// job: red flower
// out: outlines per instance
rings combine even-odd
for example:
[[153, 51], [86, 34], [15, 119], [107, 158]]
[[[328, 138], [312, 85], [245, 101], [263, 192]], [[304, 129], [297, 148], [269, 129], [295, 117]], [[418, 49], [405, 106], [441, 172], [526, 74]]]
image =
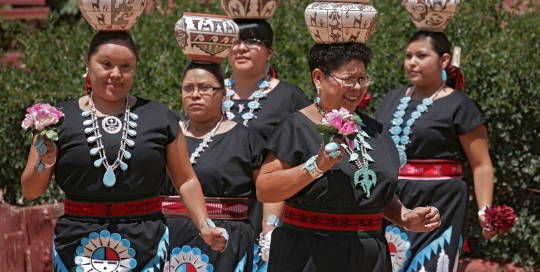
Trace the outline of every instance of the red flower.
[[486, 221], [485, 226], [494, 229], [498, 233], [502, 235], [510, 231], [510, 230], [516, 222], [517, 218], [512, 208], [508, 206], [496, 204], [489, 207], [485, 209], [485, 215]]
[[361, 102], [356, 106], [358, 107], [362, 107], [360, 108], [368, 109], [369, 107], [369, 102], [370, 100], [371, 102], [372, 98], [370, 94], [366, 92], [366, 93], [363, 98]]

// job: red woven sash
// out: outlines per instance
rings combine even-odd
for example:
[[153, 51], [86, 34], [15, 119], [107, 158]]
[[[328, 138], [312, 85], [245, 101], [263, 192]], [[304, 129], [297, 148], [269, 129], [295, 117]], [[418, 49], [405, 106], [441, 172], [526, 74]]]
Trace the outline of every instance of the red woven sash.
[[311, 207], [300, 206], [295, 204], [287, 203], [284, 210], [283, 223], [284, 227], [303, 232], [324, 234], [328, 235], [361, 237], [370, 236], [379, 236], [382, 232], [382, 208], [371, 209], [355, 210], [346, 209], [340, 210], [327, 210]]
[[403, 177], [454, 177], [462, 175], [462, 167], [460, 162], [448, 160], [420, 160], [416, 161], [410, 161], [403, 168], [399, 168], [399, 174], [400, 178]]
[[68, 199], [64, 200], [64, 213], [68, 215], [87, 217], [127, 217], [145, 215], [161, 212], [161, 198], [158, 196], [148, 199], [127, 202], [111, 203], [93, 203], [73, 201]]
[[[247, 198], [229, 198], [209, 197], [205, 197], [206, 206], [210, 219], [230, 219], [239, 220], [248, 218], [248, 207]], [[189, 214], [186, 209], [180, 196], [167, 196], [163, 197], [162, 206], [162, 211], [165, 216], [179, 218], [190, 218]]]

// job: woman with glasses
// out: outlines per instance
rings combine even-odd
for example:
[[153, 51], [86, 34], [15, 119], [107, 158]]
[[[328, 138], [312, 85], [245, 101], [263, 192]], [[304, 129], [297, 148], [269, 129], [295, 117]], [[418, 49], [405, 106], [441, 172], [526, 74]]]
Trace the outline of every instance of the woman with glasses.
[[354, 146], [341, 145], [344, 141], [337, 137], [327, 146], [322, 145], [324, 137], [313, 129], [329, 113], [343, 108], [352, 113], [365, 94], [371, 81], [367, 74], [367, 66], [372, 58], [371, 48], [359, 43], [315, 44], [307, 55], [313, 82], [319, 94], [315, 103], [294, 113], [279, 125], [268, 140], [265, 148], [268, 152], [256, 182], [257, 196], [261, 201], [270, 203], [286, 201], [282, 225], [273, 231], [268, 271], [392, 271], [388, 245], [382, 227], [382, 217], [413, 231], [431, 231], [440, 225], [437, 209], [430, 207], [420, 207], [410, 210], [404, 207], [394, 193], [397, 181], [398, 156], [389, 134], [381, 124], [361, 113], [355, 112], [363, 121]]
[[[248, 199], [256, 199], [254, 183], [263, 159], [262, 149], [265, 143], [261, 136], [240, 124], [226, 119], [222, 113], [221, 104], [225, 98], [224, 75], [218, 63], [209, 63], [191, 62], [184, 73], [182, 84], [182, 98], [185, 111], [189, 117], [189, 121], [180, 123], [185, 136], [191, 164], [200, 182], [205, 199], [211, 223], [226, 229], [231, 237], [225, 250], [221, 253], [213, 251], [199, 237], [198, 230], [183, 207], [184, 203], [177, 197], [165, 197], [164, 202], [164, 214], [168, 217], [167, 221], [170, 231], [170, 248], [169, 271], [192, 271], [191, 268], [197, 268], [197, 271], [251, 271], [253, 264], [253, 246], [256, 236], [247, 214], [248, 208]], [[168, 196], [176, 195], [173, 186], [169, 183], [164, 187]]]
[[[394, 243], [409, 244], [400, 260], [394, 263], [394, 269], [438, 271], [438, 262], [443, 259], [449, 271], [455, 267], [464, 241], [467, 225], [469, 185], [463, 178], [461, 162], [468, 161], [472, 170], [476, 197], [479, 210], [491, 204], [493, 191], [493, 170], [488, 149], [487, 130], [482, 111], [477, 103], [461, 92], [455, 90], [453, 84], [447, 84], [447, 72], [450, 62], [451, 46], [445, 34], [441, 32], [419, 31], [411, 37], [405, 52], [404, 68], [412, 85], [396, 89], [387, 94], [377, 109], [376, 118], [389, 129], [395, 145], [400, 153], [399, 179], [397, 194], [407, 206], [421, 206], [432, 205], [444, 209], [441, 227], [432, 233], [415, 234], [392, 226], [388, 228], [387, 238], [395, 239]], [[480, 212], [479, 219], [484, 238], [491, 239], [496, 233], [484, 227], [485, 218]]]
[[[239, 123], [252, 129], [259, 134], [266, 140], [277, 124], [294, 112], [305, 107], [311, 103], [302, 90], [296, 86], [269, 76], [270, 61], [274, 54], [273, 41], [273, 30], [266, 20], [234, 19], [239, 27], [239, 39], [237, 43], [229, 52], [228, 60], [232, 70], [231, 77], [225, 80], [226, 96], [223, 106], [228, 119]], [[255, 199], [250, 205], [249, 215], [257, 233], [265, 234], [275, 228], [276, 223], [282, 212], [282, 204], [265, 204], [263, 212], [262, 204]]]

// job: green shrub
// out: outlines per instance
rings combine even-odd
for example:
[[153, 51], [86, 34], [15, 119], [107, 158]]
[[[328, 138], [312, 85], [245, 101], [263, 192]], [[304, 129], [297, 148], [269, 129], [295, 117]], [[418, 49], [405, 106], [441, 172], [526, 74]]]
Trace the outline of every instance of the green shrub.
[[[482, 240], [476, 214], [476, 202], [472, 199], [470, 211], [470, 257], [485, 257], [528, 265], [539, 263], [540, 245], [540, 196], [532, 191], [540, 189], [540, 147], [539, 138], [540, 72], [540, 30], [537, 13], [531, 12], [518, 15], [505, 11], [498, 0], [462, 2], [456, 18], [445, 31], [452, 43], [462, 47], [461, 67], [466, 77], [466, 93], [482, 105], [488, 124], [491, 155], [495, 169], [496, 182], [494, 202], [513, 206], [520, 219], [511, 232], [490, 241]], [[26, 107], [40, 101], [54, 103], [83, 95], [85, 59], [88, 44], [95, 31], [83, 20], [66, 19], [52, 12], [44, 29], [36, 29], [15, 21], [0, 21], [0, 39], [16, 42], [17, 50], [27, 55], [22, 62], [33, 71], [29, 73], [11, 67], [0, 74], [0, 102], [3, 106], [0, 132], [3, 136], [0, 142], [0, 187], [5, 189], [4, 201], [14, 203], [21, 199], [19, 179], [26, 162], [29, 143], [24, 141], [20, 126]], [[174, 24], [185, 11], [223, 14], [216, 0], [201, 5], [196, 1], [182, 1], [168, 13], [161, 13], [155, 10], [141, 18], [131, 31], [140, 53], [133, 94], [165, 103], [174, 110], [179, 111], [181, 107], [179, 78], [188, 61], [183, 55], [174, 38]], [[404, 51], [409, 37], [415, 30], [399, 0], [372, 0], [371, 4], [380, 12], [377, 30], [368, 43], [374, 50], [375, 58], [368, 72], [375, 80], [369, 90], [373, 97], [372, 106], [367, 114], [373, 114], [384, 93], [409, 83], [403, 69]], [[282, 79], [300, 86], [312, 98], [314, 94], [306, 61], [306, 55], [313, 42], [305, 26], [303, 15], [304, 9], [310, 1], [282, 1], [280, 8], [270, 21], [274, 29], [276, 54], [271, 63], [278, 68]], [[54, 184], [46, 194], [33, 203], [45, 203], [63, 199], [62, 193]], [[165, 11], [167, 1], [162, 0]]]

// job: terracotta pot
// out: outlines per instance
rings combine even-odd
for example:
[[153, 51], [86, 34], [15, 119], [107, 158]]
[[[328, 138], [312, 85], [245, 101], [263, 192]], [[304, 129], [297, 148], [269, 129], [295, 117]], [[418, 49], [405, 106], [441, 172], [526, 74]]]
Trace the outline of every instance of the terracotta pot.
[[145, 8], [147, 0], [78, 0], [79, 9], [87, 21], [97, 30], [103, 32], [121, 32], [129, 30], [139, 18]]
[[305, 21], [312, 37], [317, 43], [341, 43], [350, 42], [365, 43], [369, 38], [375, 29], [377, 18], [377, 11], [371, 6], [365, 3], [342, 2], [316, 2], [309, 5], [305, 11]]
[[409, 16], [418, 30], [423, 30], [435, 32], [441, 32], [449, 25], [460, 5], [460, 0], [403, 0], [402, 4], [408, 12]]
[[218, 63], [226, 57], [230, 49], [235, 43], [238, 38], [239, 31], [237, 26], [230, 17], [226, 16], [209, 14], [190, 13], [186, 12], [177, 22], [175, 26], [175, 35], [178, 43], [185, 55], [192, 61]]
[[227, 14], [233, 18], [260, 19], [267, 19], [273, 16], [279, 5], [280, 0], [220, 0], [221, 5]]

